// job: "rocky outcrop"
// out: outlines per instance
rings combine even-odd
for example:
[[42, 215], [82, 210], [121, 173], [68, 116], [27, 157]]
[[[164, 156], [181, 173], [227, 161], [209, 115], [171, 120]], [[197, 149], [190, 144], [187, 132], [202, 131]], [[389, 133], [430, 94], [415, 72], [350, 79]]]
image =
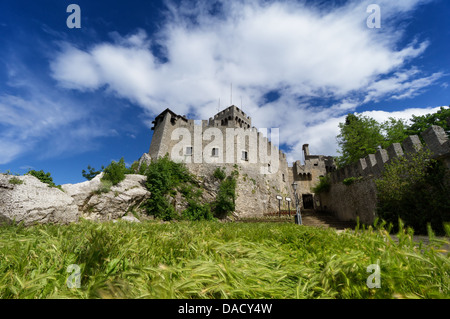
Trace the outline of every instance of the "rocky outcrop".
[[[197, 164], [189, 164], [188, 167], [191, 172], [199, 178], [202, 190], [203, 188], [202, 202], [213, 202], [216, 198], [220, 185], [220, 181], [213, 177], [214, 171], [218, 166], [226, 169], [226, 176], [230, 175], [232, 171], [238, 169], [239, 173], [236, 177], [236, 191], [235, 210], [231, 215], [236, 218], [242, 218], [262, 216], [268, 213], [273, 213], [278, 211], [278, 202], [275, 196], [280, 195], [284, 198], [290, 195], [288, 190], [283, 184], [278, 182], [276, 176], [265, 175], [260, 173], [259, 169], [236, 167], [232, 164], [223, 164], [220, 166]], [[287, 206], [284, 200], [281, 208], [287, 210]]]
[[75, 200], [82, 217], [91, 220], [97, 220], [101, 221], [118, 219], [124, 216], [129, 212], [135, 210], [138, 214], [142, 209], [142, 204], [150, 197], [150, 193], [145, 186], [146, 176], [130, 174], [125, 175], [125, 179], [115, 186], [110, 187], [109, 191], [106, 191], [107, 187], [101, 182], [101, 174], [91, 180], [83, 183], [62, 185], [62, 188]]
[[103, 176], [103, 172], [91, 180], [75, 184], [66, 184], [62, 185], [63, 190], [70, 196], [74, 199], [76, 205], [81, 208], [88, 197], [93, 193], [97, 191], [101, 188], [102, 184], [101, 179]]
[[11, 223], [15, 221], [17, 223], [23, 222], [24, 226], [28, 226], [37, 223], [42, 224], [51, 223], [66, 224], [78, 221], [79, 215], [78, 209], [73, 198], [57, 188], [53, 188], [40, 181], [35, 177], [30, 175], [20, 176], [13, 176], [0, 174], [0, 223]]
[[139, 171], [144, 164], [147, 166], [149, 166], [151, 163], [151, 158], [149, 154], [148, 153], [144, 153], [141, 157], [138, 162], [138, 166], [137, 171]]

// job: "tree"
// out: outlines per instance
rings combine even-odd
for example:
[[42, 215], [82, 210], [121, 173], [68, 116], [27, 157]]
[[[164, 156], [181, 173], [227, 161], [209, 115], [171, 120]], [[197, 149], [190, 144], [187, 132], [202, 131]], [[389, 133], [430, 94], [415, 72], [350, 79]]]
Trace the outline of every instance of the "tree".
[[345, 123], [339, 123], [340, 133], [337, 137], [340, 148], [338, 152], [342, 154], [336, 160], [338, 166], [341, 167], [357, 162], [359, 158], [364, 158], [369, 154], [373, 154], [380, 148], [388, 148], [392, 143], [401, 142], [408, 136], [406, 124], [404, 120], [391, 118], [387, 121], [380, 123], [371, 117], [360, 115], [348, 114]]
[[395, 119], [390, 116], [389, 120], [383, 123], [382, 126], [384, 133], [385, 138], [382, 144], [382, 148], [386, 149], [389, 146], [394, 143], [400, 143], [407, 137], [408, 137], [406, 121], [402, 119]]
[[367, 116], [348, 114], [345, 123], [339, 123], [340, 133], [337, 137], [339, 147], [341, 149], [337, 151], [342, 155], [338, 157], [336, 161], [339, 167], [341, 167], [355, 162], [360, 158], [367, 156], [368, 154], [375, 153], [378, 147], [381, 146], [384, 141], [384, 137], [382, 133], [382, 126], [375, 120]]
[[406, 130], [407, 135], [418, 135], [421, 139], [421, 133], [428, 129], [432, 125], [437, 125], [442, 127], [446, 131], [447, 135], [450, 135], [450, 124], [449, 120], [450, 116], [450, 105], [448, 108], [442, 107], [436, 113], [432, 113], [421, 116], [415, 116], [414, 114], [410, 120], [412, 124], [408, 126], [407, 131]]
[[86, 178], [88, 180], [92, 180], [94, 178], [104, 170], [104, 166], [102, 164], [102, 169], [100, 171], [96, 171], [95, 168], [94, 168], [89, 165], [87, 167], [88, 171], [87, 171], [83, 169], [82, 172], [82, 176]]

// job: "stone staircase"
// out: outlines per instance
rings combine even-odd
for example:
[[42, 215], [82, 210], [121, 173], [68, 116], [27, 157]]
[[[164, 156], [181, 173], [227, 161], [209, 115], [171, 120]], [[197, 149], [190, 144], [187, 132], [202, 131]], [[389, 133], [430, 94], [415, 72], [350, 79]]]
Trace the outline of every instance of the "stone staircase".
[[351, 221], [341, 221], [334, 216], [330, 214], [322, 212], [318, 212], [313, 210], [304, 210], [301, 212], [303, 225], [308, 226], [339, 229], [340, 230], [349, 228], [353, 229], [356, 225], [356, 223]]
[[[334, 228], [340, 230], [346, 229], [348, 228], [352, 229], [356, 226], [356, 222], [346, 221], [340, 221], [334, 216], [328, 213], [320, 212], [311, 209], [307, 210], [303, 209], [301, 212], [302, 220], [302, 224], [306, 226], [318, 227], [327, 228]], [[275, 213], [269, 214], [263, 217], [255, 218], [242, 218], [237, 220], [237, 222], [290, 222], [294, 223], [295, 212], [291, 210], [291, 217], [288, 213], [283, 211], [281, 214]]]

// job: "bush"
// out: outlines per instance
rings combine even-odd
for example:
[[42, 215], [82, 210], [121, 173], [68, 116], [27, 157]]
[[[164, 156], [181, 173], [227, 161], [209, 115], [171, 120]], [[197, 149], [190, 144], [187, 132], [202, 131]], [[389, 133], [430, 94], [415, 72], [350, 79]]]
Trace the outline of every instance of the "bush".
[[403, 220], [407, 226], [412, 227], [416, 233], [427, 234], [427, 223], [439, 234], [445, 234], [443, 223], [450, 221], [450, 189], [448, 173], [441, 163], [431, 158], [429, 151], [422, 150], [411, 157], [409, 160], [404, 157], [395, 158], [391, 163], [385, 166], [385, 170], [381, 178], [375, 181], [377, 190], [377, 212], [379, 217], [394, 224], [397, 229], [399, 217]]
[[235, 203], [236, 195], [235, 191], [236, 187], [236, 180], [235, 176], [239, 174], [235, 169], [231, 175], [227, 177], [221, 182], [217, 196], [215, 201], [213, 204], [213, 208], [216, 217], [222, 218], [228, 215], [233, 212], [234, 212], [235, 208]]
[[37, 178], [42, 182], [47, 184], [51, 187], [57, 187], [53, 181], [52, 177], [50, 172], [45, 173], [43, 170], [38, 171], [34, 170], [31, 170], [26, 174], [31, 175]]
[[188, 207], [185, 211], [184, 209], [182, 216], [186, 219], [191, 221], [210, 220], [214, 219], [213, 215], [210, 208], [209, 204], [201, 204], [196, 200], [188, 200]]
[[221, 181], [223, 181], [226, 177], [226, 175], [225, 168], [220, 169], [222, 168], [217, 167], [213, 174], [214, 177]]
[[312, 192], [318, 194], [326, 192], [330, 192], [329, 191], [331, 187], [331, 184], [329, 175], [325, 175], [327, 176], [320, 176], [319, 178], [319, 182], [316, 186], [311, 188]]
[[163, 220], [170, 220], [178, 217], [174, 207], [169, 202], [170, 196], [175, 196], [177, 188], [180, 188], [183, 195], [189, 197], [192, 191], [188, 184], [194, 184], [194, 179], [186, 167], [181, 163], [176, 163], [169, 159], [168, 155], [153, 162], [147, 167], [146, 172], [147, 180], [146, 185], [147, 189], [151, 192], [151, 196], [146, 204], [147, 213]]
[[12, 177], [9, 181], [10, 184], [17, 185], [23, 184], [24, 182], [16, 177]]
[[126, 166], [123, 158], [121, 158], [119, 162], [112, 161], [111, 164], [107, 166], [104, 170], [104, 174], [101, 180], [107, 181], [111, 181], [112, 185], [116, 185], [125, 179], [125, 174], [131, 173], [130, 172], [130, 170], [126, 168]]
[[104, 170], [104, 166], [101, 167], [103, 168], [99, 171], [95, 170], [95, 168], [94, 168], [89, 165], [87, 167], [88, 171], [87, 171], [83, 169], [82, 172], [82, 176], [86, 178], [88, 180], [92, 180], [94, 178]]
[[352, 177], [346, 178], [341, 182], [345, 185], [348, 186], [352, 185], [355, 181], [359, 181], [363, 178], [361, 176], [359, 177]]
[[103, 193], [108, 193], [113, 185], [111, 181], [107, 180], [101, 180], [101, 184], [99, 188], [95, 193], [99, 195]]

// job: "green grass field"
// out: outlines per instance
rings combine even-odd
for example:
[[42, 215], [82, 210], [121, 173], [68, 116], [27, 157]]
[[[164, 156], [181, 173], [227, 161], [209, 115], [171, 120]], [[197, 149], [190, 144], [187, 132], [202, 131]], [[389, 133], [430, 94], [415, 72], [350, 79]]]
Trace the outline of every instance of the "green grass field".
[[[450, 298], [450, 262], [448, 252], [438, 248], [439, 242], [432, 240], [430, 246], [418, 245], [404, 232], [400, 234], [398, 243], [392, 240], [384, 230], [361, 230], [337, 234], [333, 229], [326, 230], [287, 223], [245, 223], [189, 222], [98, 223], [83, 221], [67, 226], [46, 225], [29, 227], [13, 226], [0, 226], [0, 298], [229, 298]], [[366, 282], [372, 272], [367, 272], [367, 266], [379, 263], [381, 288], [368, 288]], [[70, 264], [77, 264], [80, 268], [81, 288], [68, 288], [66, 281], [76, 274], [67, 271]]]

